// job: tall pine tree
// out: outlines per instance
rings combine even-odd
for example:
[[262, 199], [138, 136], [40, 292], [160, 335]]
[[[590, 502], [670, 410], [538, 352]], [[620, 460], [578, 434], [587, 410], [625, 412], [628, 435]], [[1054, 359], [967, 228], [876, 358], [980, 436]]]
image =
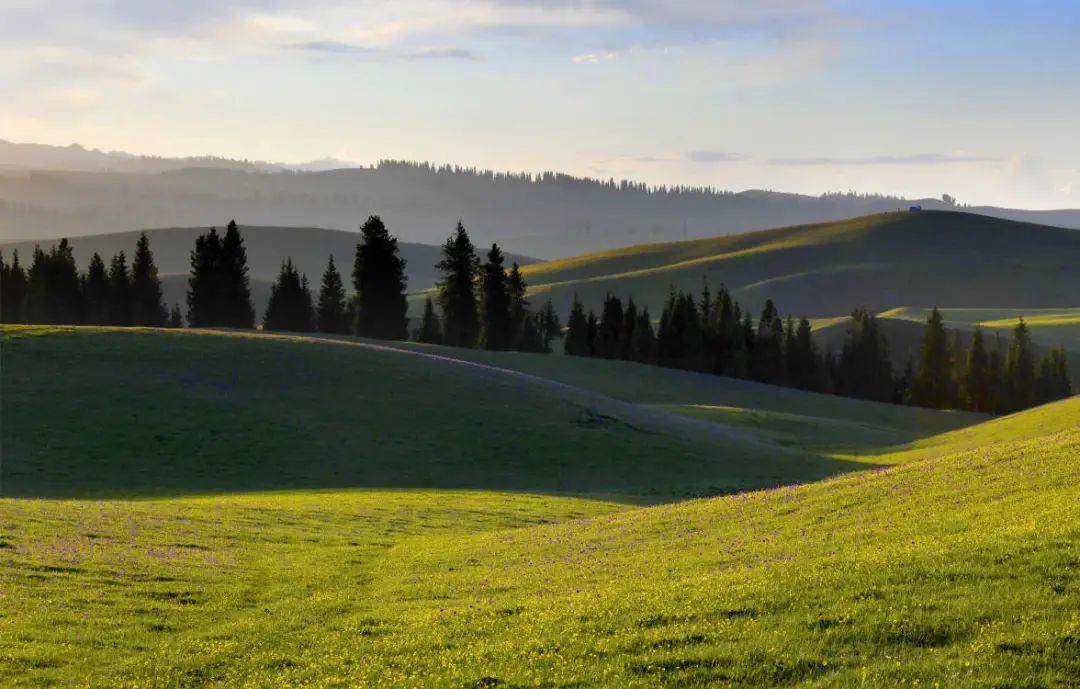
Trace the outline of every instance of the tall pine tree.
[[513, 343], [511, 308], [511, 300], [507, 274], [503, 266], [504, 257], [497, 244], [493, 244], [487, 255], [487, 259], [480, 269], [480, 299], [481, 317], [480, 346], [485, 349], [494, 350], [510, 349]]
[[248, 329], [254, 327], [255, 315], [251, 298], [246, 250], [236, 222], [231, 220], [221, 241], [221, 251], [219, 257], [218, 272], [221, 289], [220, 298], [220, 325], [235, 328]]
[[165, 325], [168, 315], [163, 299], [162, 287], [146, 233], [142, 231], [137, 242], [131, 271], [132, 281], [131, 303], [132, 313], [132, 323], [137, 326], [161, 327]]
[[538, 323], [543, 351], [547, 353], [552, 353], [552, 341], [562, 336], [562, 327], [558, 316], [555, 310], [551, 299], [549, 298], [538, 315]]
[[400, 257], [397, 239], [391, 235], [380, 218], [374, 215], [369, 217], [361, 229], [362, 240], [357, 246], [352, 277], [355, 291], [356, 318], [355, 333], [362, 336], [392, 340], [403, 340], [407, 338], [407, 302], [405, 296], [406, 281], [405, 272], [405, 260]]
[[966, 363], [961, 379], [961, 389], [962, 401], [967, 409], [978, 412], [993, 412], [992, 386], [989, 356], [985, 348], [982, 330], [976, 327], [973, 333], [971, 344], [966, 357]]
[[771, 299], [767, 299], [760, 318], [759, 318], [750, 368], [752, 377], [756, 380], [767, 383], [780, 385], [784, 384], [785, 370], [783, 351], [783, 323], [776, 308]]
[[205, 327], [223, 324], [221, 304], [224, 297], [220, 270], [219, 270], [222, 248], [221, 239], [214, 227], [206, 233], [198, 236], [190, 258], [191, 270], [188, 280], [187, 301], [187, 320], [190, 327]]
[[0, 322], [7, 323], [26, 323], [26, 301], [28, 285], [26, 273], [20, 264], [18, 251], [14, 250], [11, 264], [5, 264], [0, 253]]
[[443, 337], [438, 317], [436, 313], [433, 301], [431, 297], [426, 297], [420, 325], [414, 334], [414, 339], [419, 342], [431, 344], [441, 344]]
[[564, 350], [566, 354], [578, 356], [589, 356], [588, 324], [583, 305], [575, 293], [568, 319], [566, 336], [564, 342]]
[[104, 325], [110, 323], [111, 318], [109, 281], [106, 267], [100, 255], [95, 252], [91, 258], [83, 282], [84, 322], [91, 325]]
[[133, 306], [131, 277], [127, 266], [125, 253], [121, 251], [112, 258], [108, 273], [109, 315], [109, 324], [123, 326], [131, 325], [132, 321]]
[[442, 314], [444, 344], [460, 347], [476, 347], [479, 334], [479, 316], [476, 286], [479, 264], [475, 249], [463, 224], [459, 221], [454, 233], [447, 239], [442, 248], [442, 258], [436, 266], [442, 274], [438, 284], [438, 304]]
[[913, 405], [939, 409], [947, 409], [956, 406], [956, 388], [953, 378], [953, 364], [948, 336], [939, 310], [935, 307], [928, 319], [919, 360], [918, 370], [910, 391], [910, 397]]
[[315, 328], [315, 312], [306, 276], [301, 276], [289, 257], [282, 265], [279, 275], [271, 289], [271, 294], [263, 320], [263, 329], [270, 330], [301, 332], [312, 332]]
[[346, 296], [341, 275], [335, 265], [332, 254], [328, 260], [327, 267], [322, 277], [316, 313], [317, 329], [325, 333], [344, 334], [349, 332], [350, 326], [347, 309]]
[[1035, 382], [1036, 399], [1037, 403], [1041, 404], [1069, 397], [1072, 393], [1071, 383], [1068, 372], [1066, 351], [1061, 347], [1056, 347], [1049, 350], [1040, 361]]
[[1006, 396], [1005, 406], [1010, 411], [1025, 409], [1035, 405], [1035, 373], [1034, 354], [1029, 331], [1022, 317], [1013, 332], [1013, 339], [1009, 348], [1005, 364]]

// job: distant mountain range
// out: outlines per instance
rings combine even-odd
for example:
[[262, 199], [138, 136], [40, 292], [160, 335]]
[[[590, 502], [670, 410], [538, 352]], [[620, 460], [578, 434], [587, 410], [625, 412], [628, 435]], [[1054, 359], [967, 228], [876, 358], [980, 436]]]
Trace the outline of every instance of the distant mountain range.
[[[388, 161], [369, 167], [349, 167], [348, 161], [326, 160], [297, 165], [208, 158], [166, 159], [86, 149], [0, 142], [0, 239], [40, 239], [136, 230], [148, 227], [221, 225], [233, 217], [242, 224], [353, 229], [370, 214], [379, 214], [402, 241], [440, 244], [461, 218], [481, 247], [496, 241], [511, 251], [548, 259], [636, 244], [708, 237], [785, 225], [838, 220], [919, 205], [926, 209], [953, 210], [957, 207], [938, 199], [911, 200], [877, 195], [833, 194], [814, 196], [754, 190], [735, 193], [706, 188], [648, 187], [639, 183], [591, 180], [557, 173], [519, 174]], [[990, 207], [963, 207], [969, 212], [1060, 227], [1080, 228], [1080, 209], [1036, 211]]]

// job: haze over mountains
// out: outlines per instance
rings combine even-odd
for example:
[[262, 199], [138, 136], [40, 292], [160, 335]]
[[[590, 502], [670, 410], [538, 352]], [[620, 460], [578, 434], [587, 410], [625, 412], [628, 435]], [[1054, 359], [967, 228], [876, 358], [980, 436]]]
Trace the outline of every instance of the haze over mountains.
[[[893, 197], [838, 194], [811, 196], [757, 190], [734, 192], [696, 188], [652, 188], [638, 183], [590, 180], [557, 173], [516, 174], [388, 161], [373, 166], [332, 169], [349, 162], [329, 160], [293, 165], [209, 158], [165, 159], [86, 149], [0, 142], [0, 239], [36, 240], [164, 227], [220, 225], [235, 217], [243, 225], [300, 226], [354, 230], [370, 213], [380, 214], [401, 241], [437, 244], [443, 241], [459, 218], [465, 222], [478, 246], [496, 241], [512, 252], [543, 258], [555, 258], [635, 244], [707, 237], [794, 224], [835, 220], [904, 208], [915, 202], [927, 209], [953, 209], [951, 204], [938, 199], [907, 200]], [[1037, 211], [991, 207], [963, 207], [970, 212], [1063, 227], [1080, 228], [1080, 209]]]

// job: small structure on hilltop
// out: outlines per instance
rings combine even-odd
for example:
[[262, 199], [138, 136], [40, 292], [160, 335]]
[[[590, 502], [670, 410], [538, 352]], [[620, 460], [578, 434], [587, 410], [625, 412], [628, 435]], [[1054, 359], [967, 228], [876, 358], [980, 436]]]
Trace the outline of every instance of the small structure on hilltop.
[[911, 205], [909, 208], [909, 212], [917, 212], [922, 211], [922, 209], [921, 205]]

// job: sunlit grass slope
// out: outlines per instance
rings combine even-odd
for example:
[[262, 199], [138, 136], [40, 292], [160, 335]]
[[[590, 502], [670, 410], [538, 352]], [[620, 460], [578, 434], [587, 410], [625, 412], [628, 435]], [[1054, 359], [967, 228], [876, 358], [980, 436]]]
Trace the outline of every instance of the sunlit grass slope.
[[1080, 401], [1076, 398], [942, 439], [927, 460], [811, 485], [644, 509], [568, 523], [474, 536], [450, 544], [425, 538], [391, 550], [386, 571], [372, 585], [401, 631], [374, 640], [378, 649], [367, 677], [404, 686], [632, 686], [1011, 687], [1071, 687], [1080, 673]]
[[1080, 670], [1080, 429], [1079, 398], [901, 447], [916, 462], [813, 484], [642, 509], [602, 499], [450, 490], [317, 490], [132, 500], [0, 499], [0, 686], [157, 687], [454, 687], [817, 686], [1068, 687]]
[[1076, 306], [1080, 281], [1080, 235], [1073, 231], [956, 212], [902, 212], [861, 217], [837, 222], [783, 228], [683, 242], [637, 246], [527, 266], [525, 273], [537, 298], [551, 297], [564, 309], [575, 293], [596, 310], [607, 292], [632, 297], [657, 315], [670, 286], [698, 291], [705, 275], [714, 286], [725, 283], [743, 303], [756, 310], [767, 297], [775, 300], [782, 313], [826, 318], [862, 306], [878, 311], [904, 304], [942, 303], [965, 307]]
[[174, 331], [9, 327], [2, 329], [3, 460], [0, 490], [7, 496], [128, 495], [311, 487], [447, 487], [632, 494], [657, 496], [710, 494], [816, 479], [859, 466], [806, 449], [777, 447], [741, 430], [715, 426], [607, 397], [602, 389], [562, 385], [443, 360], [308, 339]]

